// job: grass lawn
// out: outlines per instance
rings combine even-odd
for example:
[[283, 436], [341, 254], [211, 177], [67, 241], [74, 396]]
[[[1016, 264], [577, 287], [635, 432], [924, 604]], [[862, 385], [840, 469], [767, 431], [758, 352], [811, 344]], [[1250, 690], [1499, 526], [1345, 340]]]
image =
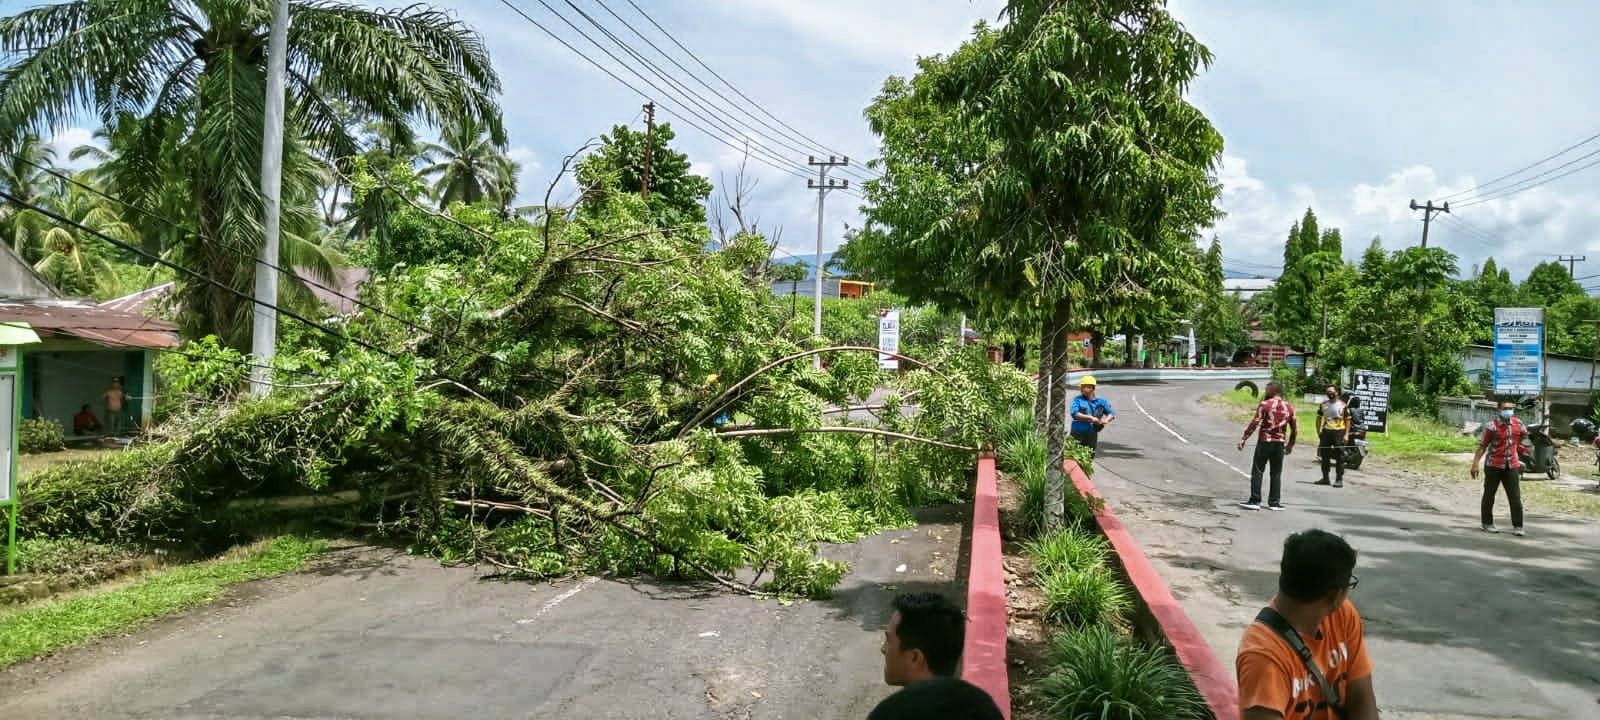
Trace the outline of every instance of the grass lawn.
[[0, 667], [109, 635], [130, 631], [171, 613], [208, 603], [220, 597], [228, 585], [296, 570], [326, 547], [322, 540], [289, 535], [238, 548], [212, 560], [155, 571], [119, 587], [94, 589], [77, 596], [57, 598], [0, 610]]

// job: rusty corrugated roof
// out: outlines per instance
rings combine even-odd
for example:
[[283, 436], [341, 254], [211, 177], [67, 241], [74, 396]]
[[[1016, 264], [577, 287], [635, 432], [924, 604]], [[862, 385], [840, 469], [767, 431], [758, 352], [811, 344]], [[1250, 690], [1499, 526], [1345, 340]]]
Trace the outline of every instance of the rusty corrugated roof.
[[72, 337], [113, 348], [175, 348], [180, 344], [176, 324], [127, 311], [90, 303], [37, 301], [33, 302], [0, 302], [0, 322], [26, 322], [42, 337]]

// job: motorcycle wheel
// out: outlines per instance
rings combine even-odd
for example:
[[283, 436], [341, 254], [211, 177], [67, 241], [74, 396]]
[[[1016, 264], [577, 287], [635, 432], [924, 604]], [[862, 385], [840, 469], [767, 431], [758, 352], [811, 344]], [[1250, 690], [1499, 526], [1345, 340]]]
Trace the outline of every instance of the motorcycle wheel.
[[1360, 452], [1347, 452], [1343, 459], [1343, 463], [1346, 469], [1354, 470], [1359, 469], [1365, 457]]
[[1552, 457], [1549, 468], [1546, 473], [1549, 480], [1557, 480], [1560, 476], [1560, 465], [1558, 460]]

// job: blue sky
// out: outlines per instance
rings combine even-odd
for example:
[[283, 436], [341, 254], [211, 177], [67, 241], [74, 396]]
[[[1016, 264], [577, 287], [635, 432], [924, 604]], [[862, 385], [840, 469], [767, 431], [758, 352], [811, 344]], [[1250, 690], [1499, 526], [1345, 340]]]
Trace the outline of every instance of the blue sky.
[[[1215, 65], [1192, 87], [1192, 97], [1226, 136], [1223, 209], [1230, 215], [1215, 228], [1231, 270], [1275, 272], [1287, 228], [1311, 205], [1326, 226], [1341, 226], [1352, 259], [1379, 233], [1390, 249], [1417, 242], [1422, 226], [1407, 202], [1449, 197], [1456, 212], [1435, 222], [1429, 242], [1456, 252], [1465, 271], [1491, 254], [1518, 273], [1559, 254], [1591, 255], [1576, 274], [1600, 274], [1600, 238], [1590, 231], [1600, 219], [1600, 166], [1509, 195], [1515, 181], [1600, 149], [1600, 140], [1497, 186], [1472, 205], [1474, 187], [1600, 132], [1600, 100], [1585, 73], [1600, 60], [1582, 32], [1600, 22], [1600, 6], [1568, 0], [1541, 3], [1348, 0], [1321, 4], [1241, 0], [1173, 0], [1171, 9], [1216, 55]], [[763, 110], [830, 149], [849, 154], [856, 165], [874, 154], [875, 142], [861, 115], [886, 76], [913, 72], [916, 55], [949, 52], [967, 36], [974, 21], [997, 17], [1000, 0], [675, 0], [633, 0], [677, 39], [757, 104], [758, 110], [702, 69], [624, 0], [604, 3], [720, 93], [686, 80], [729, 120], [726, 128], [690, 115], [701, 131], [673, 114], [705, 114], [601, 35], [562, 0], [520, 0], [512, 3], [648, 94], [680, 136], [677, 145], [719, 189], [731, 185], [746, 140], [775, 154], [750, 160], [748, 175], [757, 185], [747, 203], [762, 229], [781, 230], [781, 247], [788, 254], [814, 253], [816, 195], [805, 188], [806, 152], [827, 153], [784, 129]], [[641, 97], [593, 67], [497, 0], [435, 0], [484, 34], [502, 76], [513, 155], [525, 163], [523, 202], [537, 202], [564, 156], [619, 122], [642, 128]], [[847, 223], [858, 224], [857, 196], [833, 192], [827, 206], [824, 246], [836, 246]], [[572, 1], [671, 74], [683, 74], [592, 0]], [[663, 89], [657, 91], [603, 54], [559, 18], [570, 20]], [[75, 128], [57, 139], [67, 147], [87, 139], [89, 128]], [[856, 167], [835, 175], [859, 181], [866, 168]], [[0, 0], [0, 12], [35, 3]]]

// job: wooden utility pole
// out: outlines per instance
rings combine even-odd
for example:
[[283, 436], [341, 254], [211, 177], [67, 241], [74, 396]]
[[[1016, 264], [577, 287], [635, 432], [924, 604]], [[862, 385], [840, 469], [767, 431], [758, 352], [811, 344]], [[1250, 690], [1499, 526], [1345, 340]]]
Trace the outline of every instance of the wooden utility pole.
[[1584, 322], [1589, 323], [1595, 326], [1596, 339], [1591, 364], [1591, 374], [1589, 382], [1589, 391], [1591, 395], [1595, 392], [1596, 372], [1597, 367], [1600, 367], [1600, 320], [1585, 320]]
[[650, 182], [650, 169], [653, 144], [653, 134], [655, 105], [651, 102], [645, 104], [643, 108], [646, 114], [647, 125], [646, 144], [643, 162], [642, 183], [642, 199], [647, 201]]
[[1559, 255], [1557, 262], [1563, 262], [1569, 264], [1569, 277], [1575, 277], [1575, 263], [1581, 261], [1586, 261], [1586, 256]]

